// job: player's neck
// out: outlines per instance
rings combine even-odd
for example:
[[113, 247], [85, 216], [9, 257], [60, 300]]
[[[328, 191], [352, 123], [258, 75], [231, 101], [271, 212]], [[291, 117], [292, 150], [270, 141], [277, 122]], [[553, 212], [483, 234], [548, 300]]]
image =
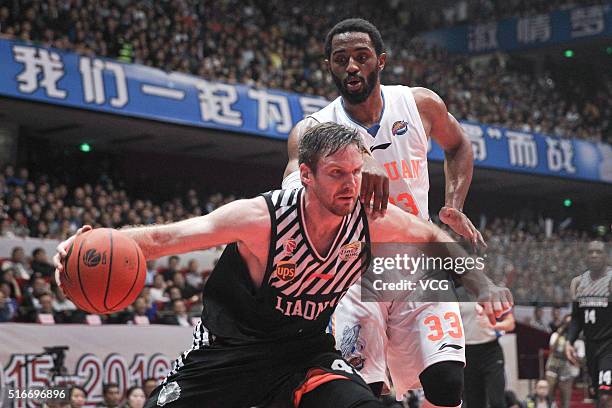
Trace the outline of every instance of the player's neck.
[[[307, 230], [308, 234], [314, 242], [317, 247], [318, 243], [329, 241], [329, 247], [332, 243], [329, 239], [337, 234], [344, 217], [334, 214], [322, 205], [320, 201], [315, 197], [311, 197], [307, 192], [304, 196], [304, 209], [303, 214], [304, 222], [304, 226]], [[321, 253], [320, 248], [316, 248]], [[323, 252], [327, 252], [325, 249]]]
[[372, 91], [369, 97], [364, 102], [357, 104], [352, 104], [343, 97], [343, 105], [345, 110], [350, 116], [354, 120], [363, 126], [368, 128], [380, 122], [384, 104], [379, 83], [377, 84]]
[[595, 269], [591, 269], [590, 272], [590, 276], [592, 280], [596, 280], [602, 277], [607, 269], [607, 268], [608, 267], [604, 266], [603, 267], [596, 270]]

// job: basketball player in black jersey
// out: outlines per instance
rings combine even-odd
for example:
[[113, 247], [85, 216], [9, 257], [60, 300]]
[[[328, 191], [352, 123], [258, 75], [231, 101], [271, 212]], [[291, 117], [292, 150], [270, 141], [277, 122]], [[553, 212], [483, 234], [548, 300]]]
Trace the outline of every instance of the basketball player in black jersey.
[[581, 275], [574, 278], [571, 283], [570, 290], [573, 301], [572, 306], [572, 318], [568, 333], [568, 342], [566, 348], [567, 357], [574, 364], [578, 366], [576, 352], [573, 345], [581, 331], [585, 336], [587, 366], [598, 401], [598, 408], [612, 408], [612, 268], [608, 265], [607, 256], [607, 249], [602, 241], [592, 241], [587, 248], [587, 264], [589, 269]]
[[[369, 217], [358, 200], [364, 149], [361, 137], [354, 131], [337, 124], [327, 123], [312, 128], [299, 140], [300, 177], [305, 188], [273, 191], [251, 199], [232, 202], [207, 215], [165, 225], [127, 228], [122, 231], [138, 243], [147, 259], [228, 244], [204, 288], [202, 320], [195, 327], [192, 347], [176, 360], [173, 370], [147, 401], [146, 407], [236, 407], [365, 408], [382, 406], [364, 381], [335, 349], [335, 340], [324, 331], [337, 302], [370, 262], [369, 242], [451, 242], [450, 237], [434, 225], [391, 206], [383, 217]], [[492, 287], [484, 279], [473, 283], [494, 302], [507, 307], [512, 300], [507, 289]], [[64, 258], [72, 237], [58, 246], [58, 253], [54, 258], [58, 280], [61, 285]], [[459, 247], [449, 245], [449, 256], [467, 256]]]

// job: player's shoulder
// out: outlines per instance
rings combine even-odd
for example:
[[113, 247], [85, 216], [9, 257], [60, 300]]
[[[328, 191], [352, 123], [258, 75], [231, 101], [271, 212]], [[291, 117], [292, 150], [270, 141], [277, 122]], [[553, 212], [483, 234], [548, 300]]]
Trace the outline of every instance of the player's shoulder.
[[574, 276], [570, 282], [570, 293], [572, 297], [574, 297], [579, 284], [582, 277], [588, 272], [584, 272], [576, 276]]
[[412, 87], [410, 89], [416, 101], [417, 105], [435, 105], [444, 104], [443, 100], [437, 93], [432, 90], [428, 88], [422, 87]]
[[329, 122], [330, 121], [335, 121], [336, 110], [341, 104], [341, 97], [339, 96], [327, 105], [319, 110], [307, 116], [306, 116], [304, 120], [311, 120], [317, 123]]
[[303, 187], [292, 189], [286, 189], [272, 190], [262, 194], [261, 195], [265, 200], [269, 209], [276, 211], [281, 210], [288, 207], [293, 207], [297, 205]]

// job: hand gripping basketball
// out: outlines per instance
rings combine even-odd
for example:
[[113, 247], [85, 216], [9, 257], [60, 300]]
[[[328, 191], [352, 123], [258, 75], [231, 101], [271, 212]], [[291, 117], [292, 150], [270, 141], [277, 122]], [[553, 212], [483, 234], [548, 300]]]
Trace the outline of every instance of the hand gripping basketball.
[[80, 229], [76, 235], [70, 238], [58, 246], [58, 253], [54, 259], [56, 266], [56, 277], [63, 290], [73, 303], [81, 309], [91, 313], [102, 314], [112, 313], [123, 309], [132, 303], [138, 297], [144, 286], [146, 274], [146, 261], [140, 248], [134, 240], [127, 234], [111, 228], [104, 228], [92, 229], [88, 226]]

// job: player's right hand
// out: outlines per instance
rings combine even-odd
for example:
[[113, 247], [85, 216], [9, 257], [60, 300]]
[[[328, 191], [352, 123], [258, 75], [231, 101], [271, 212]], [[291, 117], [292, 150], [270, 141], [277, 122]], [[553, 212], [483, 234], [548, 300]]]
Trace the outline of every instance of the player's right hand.
[[565, 354], [569, 362], [575, 366], [579, 366], [578, 358], [576, 350], [574, 346], [568, 341], [569, 342], [566, 342], [565, 350]]
[[85, 225], [78, 229], [76, 233], [64, 241], [59, 244], [56, 249], [57, 253], [53, 256], [53, 263], [55, 267], [55, 276], [56, 284], [61, 287], [60, 273], [63, 271], [64, 267], [63, 263], [65, 258], [67, 254], [67, 250], [71, 244], [76, 238], [79, 235], [88, 231], [93, 228], [89, 225]]
[[497, 319], [510, 310], [513, 306], [513, 297], [511, 292], [508, 288], [491, 284], [484, 293], [479, 294], [477, 302], [482, 306], [484, 313], [488, 318], [492, 326], [495, 326]]
[[374, 216], [379, 215], [384, 215], [386, 211], [389, 197], [389, 181], [387, 173], [381, 165], [372, 157], [368, 155], [364, 155], [364, 160], [362, 170], [362, 180], [360, 198], [366, 209], [369, 212]]

